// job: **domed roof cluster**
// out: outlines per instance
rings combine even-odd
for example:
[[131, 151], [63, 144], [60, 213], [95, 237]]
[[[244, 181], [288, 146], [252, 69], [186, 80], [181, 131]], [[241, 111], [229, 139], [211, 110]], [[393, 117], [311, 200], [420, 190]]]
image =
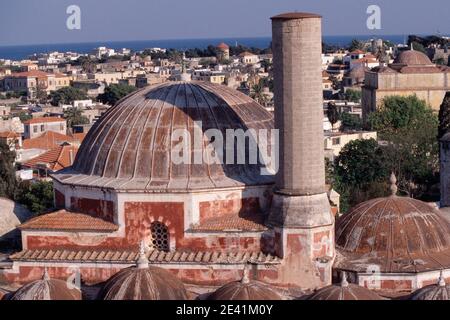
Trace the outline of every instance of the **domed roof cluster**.
[[341, 283], [337, 284], [333, 284], [318, 290], [307, 299], [310, 300], [382, 300], [384, 299], [374, 292], [368, 289], [355, 284], [350, 283], [347, 281], [347, 277], [345, 271], [341, 276]]
[[368, 265], [378, 265], [381, 272], [416, 272], [428, 270], [438, 270], [444, 266], [450, 267], [450, 237], [450, 224], [438, 211], [426, 203], [407, 197], [399, 197], [395, 195], [397, 190], [395, 175], [391, 179], [393, 192], [392, 196], [370, 200], [359, 204], [336, 221], [336, 246], [345, 259], [338, 263], [341, 269], [350, 268], [356, 271], [365, 271]]
[[82, 296], [81, 291], [72, 284], [62, 280], [54, 279], [50, 279], [50, 278], [46, 270], [42, 279], [30, 283], [25, 285], [15, 292], [10, 298], [10, 300], [81, 300]]
[[[210, 129], [216, 129], [222, 132], [225, 138], [227, 129], [255, 129], [274, 129], [273, 115], [248, 96], [224, 86], [201, 82], [170, 82], [138, 91], [122, 100], [103, 115], [89, 132], [78, 152], [73, 167], [54, 175], [55, 179], [64, 184], [81, 185], [118, 189], [148, 191], [159, 191], [163, 190], [180, 191], [229, 187], [273, 183], [273, 177], [260, 174], [261, 164], [207, 164], [213, 161], [203, 161], [199, 164], [194, 162], [195, 146], [193, 141], [197, 132], [201, 134]], [[190, 133], [192, 149], [187, 151], [190, 162], [178, 164], [171, 158], [176, 144], [171, 138], [182, 130]], [[223, 153], [226, 160], [225, 140]], [[205, 147], [205, 137], [201, 142]], [[185, 139], [179, 138], [180, 143]]]
[[411, 66], [418, 65], [432, 65], [432, 63], [428, 56], [422, 52], [414, 50], [406, 50], [408, 51], [403, 51], [398, 55], [394, 61], [394, 63], [407, 65]]
[[282, 300], [281, 296], [272, 289], [267, 285], [261, 282], [252, 280], [249, 279], [249, 272], [248, 268], [245, 268], [243, 277], [241, 281], [231, 282], [221, 287], [214, 292], [208, 296], [208, 300]]

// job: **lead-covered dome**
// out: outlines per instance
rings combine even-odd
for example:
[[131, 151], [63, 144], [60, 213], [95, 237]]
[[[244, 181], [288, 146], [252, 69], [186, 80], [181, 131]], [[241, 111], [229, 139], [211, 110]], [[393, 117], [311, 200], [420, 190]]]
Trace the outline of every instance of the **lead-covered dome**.
[[383, 298], [374, 292], [368, 289], [355, 284], [349, 283], [345, 274], [345, 272], [342, 276], [341, 283], [337, 284], [333, 284], [329, 286], [322, 288], [318, 290], [307, 299], [310, 300], [326, 300], [330, 301], [335, 300], [383, 300]]
[[417, 290], [413, 293], [411, 295], [409, 299], [412, 300], [450, 300], [450, 285], [447, 285], [444, 277], [441, 271], [440, 278], [436, 284], [429, 285]]
[[406, 50], [408, 51], [403, 51], [398, 55], [394, 61], [394, 63], [407, 65], [411, 66], [416, 65], [432, 65], [431, 61], [427, 55], [419, 51], [411, 50]]
[[104, 300], [187, 300], [188, 296], [183, 283], [167, 270], [157, 267], [149, 266], [148, 258], [145, 252], [143, 243], [141, 242], [139, 258], [137, 262], [137, 266], [124, 269], [119, 272], [110, 279], [107, 282], [99, 294], [99, 299]]
[[11, 296], [10, 300], [81, 300], [82, 296], [81, 291], [77, 288], [71, 283], [62, 280], [56, 279], [51, 279], [46, 270], [42, 279], [30, 283], [25, 285], [19, 289]]
[[[435, 208], [428, 204], [411, 198], [392, 195], [388, 197], [369, 200], [358, 205], [336, 221], [336, 246], [344, 257], [338, 264], [339, 268], [360, 271], [366, 271], [369, 266], [377, 265], [381, 272], [417, 272], [429, 270], [437, 270], [450, 267], [450, 224]], [[393, 184], [395, 195], [396, 188]]]
[[249, 273], [248, 269], [244, 269], [244, 274], [242, 280], [238, 281], [231, 282], [219, 288], [208, 296], [207, 300], [224, 300], [222, 301], [229, 300], [282, 300], [281, 296], [266, 284], [259, 281], [249, 280]]
[[[250, 164], [247, 159], [245, 164], [209, 164], [200, 157], [201, 163], [194, 162], [194, 154], [208, 143], [204, 140], [193, 143], [197, 133], [211, 129], [220, 130], [225, 136], [226, 129], [255, 129], [273, 129], [273, 116], [248, 96], [222, 85], [200, 82], [171, 82], [138, 91], [122, 100], [103, 115], [89, 132], [79, 150], [72, 168], [60, 172], [53, 177], [62, 183], [86, 185], [119, 189], [147, 191], [205, 189], [265, 184], [274, 182], [272, 175], [261, 175], [261, 164]], [[189, 154], [190, 163], [176, 164], [172, 158], [173, 152], [184, 155], [177, 146], [184, 138], [172, 139], [172, 134], [183, 132], [188, 132], [191, 139]], [[203, 127], [197, 126], [200, 121]], [[248, 146], [245, 151], [248, 155]]]

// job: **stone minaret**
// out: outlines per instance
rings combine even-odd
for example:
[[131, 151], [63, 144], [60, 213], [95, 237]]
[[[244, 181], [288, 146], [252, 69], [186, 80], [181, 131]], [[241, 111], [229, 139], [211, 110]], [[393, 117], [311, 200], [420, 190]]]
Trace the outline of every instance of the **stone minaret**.
[[331, 268], [334, 258], [334, 222], [325, 188], [324, 140], [323, 133], [323, 106], [321, 64], [321, 16], [308, 13], [289, 13], [272, 17], [275, 105], [275, 127], [280, 130], [280, 160], [272, 206], [268, 221], [269, 225], [273, 227], [275, 253], [282, 257], [286, 268], [283, 282], [307, 289], [320, 287], [331, 283]]

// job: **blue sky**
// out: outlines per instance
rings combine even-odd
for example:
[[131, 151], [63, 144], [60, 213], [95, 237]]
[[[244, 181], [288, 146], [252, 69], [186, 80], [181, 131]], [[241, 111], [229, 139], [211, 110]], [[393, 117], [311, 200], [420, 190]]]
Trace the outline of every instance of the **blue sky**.
[[[132, 40], [148, 40], [194, 38], [249, 37], [270, 36], [270, 17], [281, 12], [292, 11], [305, 11], [323, 14], [323, 34], [330, 35], [425, 34], [435, 34], [438, 30], [445, 34], [450, 34], [450, 0], [444, 0], [270, 0], [82, 0], [1, 0], [0, 5], [0, 45], [11, 45], [47, 43], [61, 43]], [[381, 9], [382, 29], [375, 32], [366, 28], [366, 8], [372, 4], [379, 5]], [[67, 30], [66, 25], [66, 8], [73, 3], [81, 8], [82, 30]]]

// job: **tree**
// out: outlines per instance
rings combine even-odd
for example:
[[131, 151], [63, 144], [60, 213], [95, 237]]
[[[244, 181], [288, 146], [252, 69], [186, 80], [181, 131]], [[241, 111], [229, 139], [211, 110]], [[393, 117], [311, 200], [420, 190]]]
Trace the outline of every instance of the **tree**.
[[384, 151], [389, 162], [389, 166], [397, 175], [399, 189], [404, 193], [417, 198], [425, 197], [438, 181], [439, 162], [438, 158], [439, 148], [437, 139], [438, 131], [438, 118], [426, 103], [415, 96], [402, 97], [398, 96], [385, 97], [380, 109], [368, 116], [368, 123], [370, 128], [378, 131], [380, 138], [385, 141]]
[[450, 92], [447, 92], [442, 103], [440, 107], [439, 114], [439, 124], [438, 135], [438, 139], [441, 139], [446, 133], [450, 132]]
[[14, 162], [15, 164], [16, 153], [10, 149], [10, 147], [4, 142], [0, 141], [0, 197], [4, 197], [12, 199], [14, 198], [17, 187], [17, 179], [16, 181]]
[[361, 100], [362, 96], [362, 92], [359, 90], [348, 89], [345, 94], [346, 100], [350, 101], [351, 102], [359, 103]]
[[335, 160], [333, 168], [333, 186], [337, 192], [341, 194], [341, 206], [343, 213], [352, 206], [375, 197], [385, 195], [387, 191], [386, 187], [389, 175], [389, 168], [383, 151], [375, 139], [368, 139], [366, 140], [355, 140], [345, 145], [338, 156]]
[[348, 113], [349, 112], [343, 112], [340, 114], [341, 124], [341, 129], [342, 131], [353, 130], [362, 130], [363, 126], [361, 118], [357, 115]]
[[52, 105], [57, 106], [60, 104], [71, 104], [76, 100], [83, 100], [88, 99], [88, 98], [85, 92], [81, 90], [71, 87], [66, 87], [59, 89], [56, 91], [51, 92], [50, 96], [51, 102]]
[[106, 88], [103, 94], [102, 94], [98, 96], [98, 100], [105, 104], [114, 105], [121, 99], [135, 91], [138, 88], [132, 86], [121, 84], [112, 84]]
[[263, 84], [260, 80], [260, 82], [252, 86], [251, 91], [252, 91], [250, 95], [252, 99], [253, 99], [260, 104], [263, 105], [267, 102], [267, 97], [264, 93], [264, 89]]
[[348, 50], [352, 52], [352, 51], [359, 50], [364, 50], [364, 43], [356, 39], [353, 39], [350, 44]]
[[54, 207], [53, 190], [53, 186], [52, 182], [43, 181], [39, 181], [34, 183], [26, 182], [21, 183], [21, 191], [18, 197], [17, 201], [22, 204], [26, 206], [29, 210], [36, 214], [41, 214], [45, 212]]
[[332, 125], [333, 127], [339, 120], [339, 113], [336, 104], [329, 102], [328, 104], [327, 111], [327, 115], [328, 119]]
[[79, 109], [75, 107], [67, 108], [64, 112], [64, 117], [67, 121], [67, 125], [70, 129], [71, 128], [76, 125], [89, 124], [89, 119], [82, 114], [82, 110]]

